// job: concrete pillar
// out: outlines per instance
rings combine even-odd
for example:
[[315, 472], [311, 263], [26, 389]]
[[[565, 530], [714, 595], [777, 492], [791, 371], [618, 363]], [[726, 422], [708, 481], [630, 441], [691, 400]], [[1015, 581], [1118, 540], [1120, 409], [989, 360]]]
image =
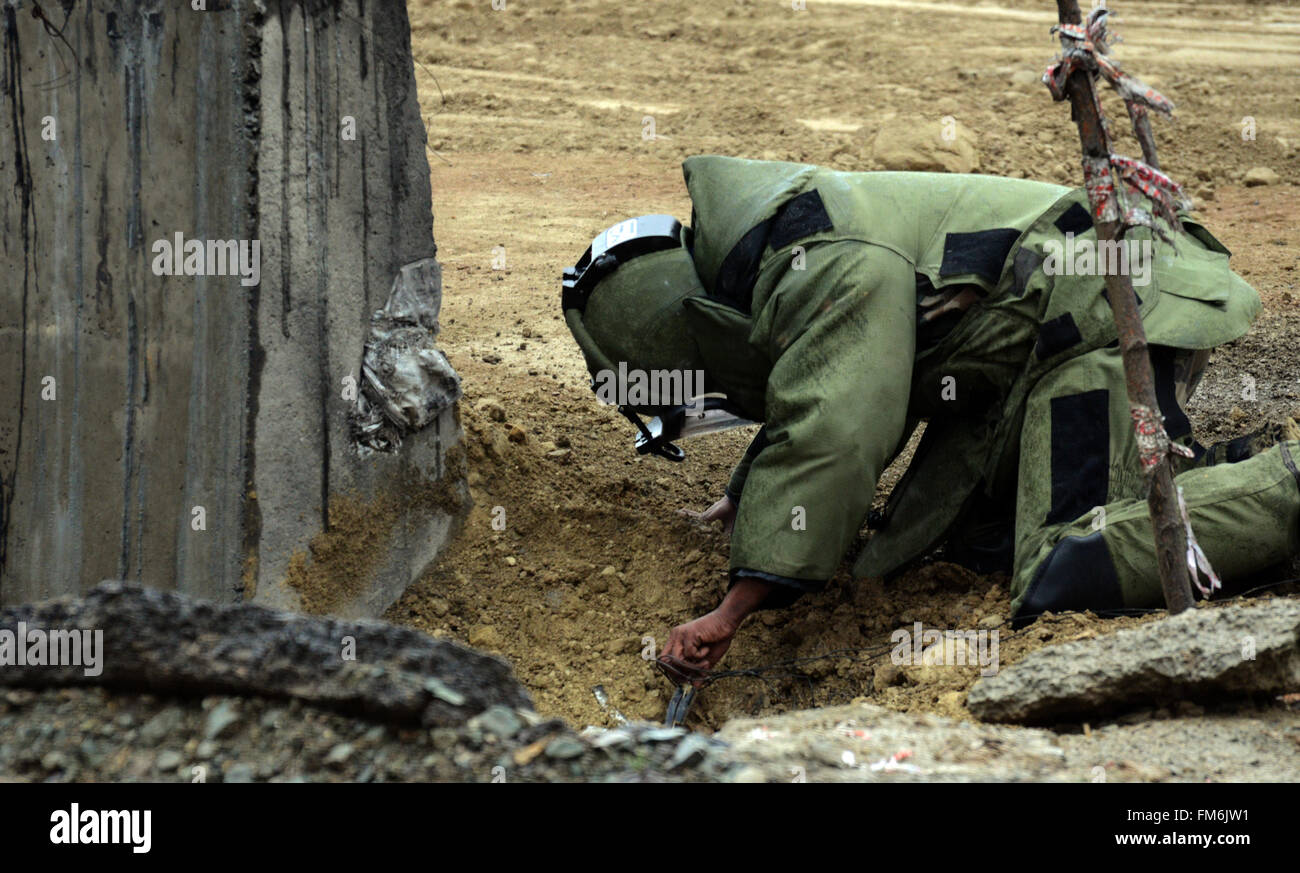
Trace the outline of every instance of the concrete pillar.
[[[463, 514], [465, 492], [454, 403], [394, 453], [358, 457], [347, 422], [371, 314], [383, 305], [402, 266], [435, 257], [429, 175], [404, 3], [373, 0], [208, 0], [200, 12], [187, 0], [94, 0], [72, 3], [0, 0], [0, 181], [0, 397], [0, 604], [84, 591], [103, 578], [118, 578], [216, 600], [254, 599], [274, 605], [351, 615], [377, 615], [433, 560]], [[260, 275], [159, 275], [178, 233], [184, 241], [227, 241], [260, 246]], [[213, 272], [221, 247], [205, 246], [201, 269]], [[440, 271], [418, 270], [439, 299]]]

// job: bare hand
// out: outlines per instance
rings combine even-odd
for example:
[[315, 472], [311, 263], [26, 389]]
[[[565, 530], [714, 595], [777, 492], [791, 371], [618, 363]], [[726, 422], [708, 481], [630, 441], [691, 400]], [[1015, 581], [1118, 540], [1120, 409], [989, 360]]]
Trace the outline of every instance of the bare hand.
[[720, 610], [715, 610], [702, 617], [675, 627], [670, 632], [668, 640], [659, 657], [659, 661], [684, 680], [694, 680], [698, 686], [702, 674], [710, 670], [718, 663], [729, 648], [738, 626]]
[[733, 530], [738, 508], [729, 496], [725, 495], [702, 513], [688, 509], [679, 509], [679, 514], [707, 523], [717, 520], [722, 521], [722, 532], [729, 535]]

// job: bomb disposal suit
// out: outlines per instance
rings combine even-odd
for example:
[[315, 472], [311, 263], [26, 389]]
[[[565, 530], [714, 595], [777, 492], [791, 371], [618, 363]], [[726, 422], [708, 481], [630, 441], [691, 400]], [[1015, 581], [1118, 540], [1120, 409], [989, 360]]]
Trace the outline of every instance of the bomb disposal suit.
[[[1139, 299], [1167, 431], [1197, 454], [1175, 468], [1196, 536], [1217, 573], [1229, 582], [1283, 561], [1296, 552], [1300, 512], [1299, 445], [1287, 441], [1251, 456], [1195, 446], [1184, 407], [1212, 347], [1242, 336], [1261, 308], [1257, 292], [1228, 268], [1228, 250], [1191, 219], [1171, 247], [1141, 229], [1129, 233], [1127, 265], [1098, 247], [1084, 190], [983, 175], [834, 171], [806, 165], [699, 155], [683, 163], [693, 213], [689, 229], [666, 216], [646, 216], [609, 228], [565, 275], [563, 309], [593, 375], [615, 369], [704, 370], [707, 391], [725, 395], [727, 411], [764, 425], [732, 475], [726, 494], [737, 504], [730, 554], [732, 582], [761, 581], [744, 611], [781, 606], [826, 585], [869, 516], [878, 478], [921, 421], [925, 433], [853, 567], [855, 576], [887, 577], [942, 545], [947, 558], [977, 569], [1010, 571], [1017, 622], [1050, 611], [1159, 606], [1162, 595], [1119, 349], [1102, 270], [1127, 267]], [[623, 410], [640, 427], [639, 449], [674, 458], [674, 411], [662, 406]], [[730, 639], [715, 644], [695, 646], [697, 666], [712, 667]], [[636, 413], [658, 416], [649, 426]]]

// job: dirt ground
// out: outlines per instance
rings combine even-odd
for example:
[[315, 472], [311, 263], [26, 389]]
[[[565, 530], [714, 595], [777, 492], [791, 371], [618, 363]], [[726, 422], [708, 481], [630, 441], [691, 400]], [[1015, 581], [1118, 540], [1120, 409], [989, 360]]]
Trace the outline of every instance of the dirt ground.
[[[611, 706], [630, 718], [661, 719], [671, 689], [643, 656], [675, 625], [715, 607], [727, 584], [727, 540], [677, 513], [681, 507], [701, 509], [716, 499], [751, 433], [736, 431], [688, 443], [683, 464], [637, 457], [627, 423], [593, 399], [579, 353], [559, 315], [559, 276], [598, 232], [616, 220], [650, 211], [690, 216], [679, 162], [696, 152], [802, 161], [855, 170], [893, 168], [875, 134], [954, 117], [980, 171], [1078, 185], [1077, 140], [1065, 106], [1053, 103], [1038, 78], [1054, 51], [1050, 0], [973, 3], [808, 0], [804, 12], [776, 0], [721, 0], [715, 3], [509, 0], [499, 12], [486, 2], [409, 0], [423, 109], [430, 134], [436, 236], [445, 273], [441, 344], [464, 380], [463, 422], [474, 506], [461, 537], [385, 617], [507, 656], [542, 712], [580, 724], [612, 724], [592, 690], [602, 685]], [[1155, 122], [1163, 167], [1195, 194], [1203, 220], [1234, 253], [1233, 267], [1261, 292], [1267, 310], [1251, 336], [1220, 351], [1192, 410], [1203, 437], [1233, 436], [1300, 404], [1297, 182], [1300, 178], [1300, 7], [1265, 3], [1125, 2], [1120, 61], [1177, 103], [1177, 123]], [[939, 628], [995, 627], [1008, 615], [1007, 581], [937, 562], [895, 581], [854, 583], [845, 572], [788, 611], [763, 613], [741, 630], [722, 666], [736, 670], [853, 649], [767, 676], [725, 678], [701, 693], [690, 725], [713, 730], [730, 718], [862, 700], [898, 710], [961, 716], [975, 668], [917, 671], [901, 676], [887, 668], [890, 632], [918, 621]], [[1137, 620], [1066, 615], [1001, 638], [1003, 666], [1042, 644], [1093, 636]], [[1269, 184], [1247, 186], [1247, 172], [1265, 166], [1277, 175]], [[1254, 139], [1242, 138], [1246, 115], [1254, 120]], [[1120, 148], [1139, 152], [1126, 134]]]

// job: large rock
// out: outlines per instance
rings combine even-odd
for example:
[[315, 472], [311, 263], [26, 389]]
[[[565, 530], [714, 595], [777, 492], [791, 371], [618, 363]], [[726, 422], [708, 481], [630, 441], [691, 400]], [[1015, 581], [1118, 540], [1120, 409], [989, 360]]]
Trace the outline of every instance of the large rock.
[[[183, 696], [214, 694], [296, 699], [327, 709], [365, 715], [387, 722], [441, 726], [459, 724], [495, 705], [532, 710], [531, 701], [506, 662], [450, 642], [434, 639], [415, 631], [375, 621], [343, 621], [287, 613], [252, 604], [230, 606], [195, 600], [168, 592], [105, 581], [82, 599], [63, 599], [0, 609], [0, 685], [21, 686], [86, 685]], [[36, 631], [84, 629], [103, 632], [98, 669], [87, 669], [90, 652], [83, 652], [80, 665], [12, 664], [4, 632], [16, 636], [21, 621], [25, 637]]]
[[970, 173], [979, 169], [979, 157], [972, 134], [954, 119], [949, 117], [945, 119], [923, 121], [896, 119], [884, 121], [871, 141], [870, 155], [881, 170]]
[[1279, 176], [1275, 171], [1268, 167], [1261, 166], [1252, 168], [1243, 176], [1243, 181], [1246, 187], [1252, 187], [1272, 185], [1278, 184], [1280, 180]]
[[[463, 466], [452, 449], [459, 437], [452, 391], [420, 410], [431, 419], [403, 438], [400, 451], [359, 458], [349, 421], [373, 313], [384, 307], [401, 274], [419, 307], [420, 353], [451, 389], [455, 378], [431, 347], [442, 292], [433, 236], [430, 179], [404, 3], [349, 0], [223, 0], [197, 12], [186, 1], [88, 0], [43, 4], [69, 44], [53, 37], [26, 3], [0, 3], [0, 41], [6, 60], [0, 121], [0, 234], [0, 395], [12, 401], [0, 405], [0, 604], [83, 592], [103, 578], [120, 578], [229, 603], [250, 597], [269, 605], [354, 616], [380, 614], [437, 555], [464, 513]], [[181, 240], [247, 243], [249, 275], [206, 261], [201, 274], [159, 275], [159, 245], [173, 244]], [[252, 275], [252, 242], [259, 243], [260, 275]]]
[[1127, 708], [1179, 701], [1269, 695], [1300, 689], [1300, 601], [1270, 599], [1266, 602], [1189, 610], [1183, 614], [1093, 639], [1039, 649], [1018, 663], [976, 683], [966, 700], [969, 711], [985, 721], [1036, 724], [1092, 719]]

